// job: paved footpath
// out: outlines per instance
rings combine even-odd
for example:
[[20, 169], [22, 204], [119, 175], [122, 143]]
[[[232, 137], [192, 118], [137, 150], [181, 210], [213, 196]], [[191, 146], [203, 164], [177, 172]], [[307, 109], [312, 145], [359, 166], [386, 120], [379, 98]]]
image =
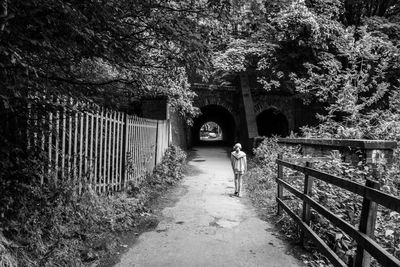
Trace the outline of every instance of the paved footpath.
[[280, 266], [284, 267], [297, 266], [303, 266], [300, 262], [287, 253], [287, 246], [270, 232], [272, 225], [259, 219], [246, 196], [239, 198], [231, 196], [234, 190], [230, 160], [224, 148], [196, 148], [196, 155], [189, 163], [190, 169], [194, 170], [185, 177], [182, 186], [186, 188], [185, 192], [174, 205], [163, 209], [160, 223], [153, 231], [142, 233], [133, 247], [126, 253], [122, 257], [118, 267], [127, 266], [266, 266], [271, 267]]

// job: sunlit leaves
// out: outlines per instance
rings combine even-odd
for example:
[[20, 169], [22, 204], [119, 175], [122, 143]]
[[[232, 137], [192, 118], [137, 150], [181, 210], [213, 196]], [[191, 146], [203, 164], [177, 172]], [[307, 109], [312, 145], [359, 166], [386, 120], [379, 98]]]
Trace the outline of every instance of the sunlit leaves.
[[303, 0], [298, 0], [293, 2], [290, 6], [285, 9], [281, 10], [277, 15], [272, 21], [275, 26], [277, 30], [277, 41], [282, 42], [289, 42], [298, 41], [297, 44], [301, 46], [306, 44], [304, 42], [309, 39], [313, 41], [317, 40], [319, 36], [320, 28], [316, 15], [310, 11]]
[[213, 47], [220, 44], [222, 23], [220, 18], [229, 6], [227, 1], [214, 0], [190, 1], [171, 0], [165, 1], [77, 1], [73, 0], [63, 1], [49, 1], [41, 0], [25, 1], [17, 0], [9, 3], [7, 10], [15, 16], [6, 23], [0, 34], [0, 85], [4, 88], [10, 88], [11, 94], [16, 93], [23, 95], [37, 91], [45, 91], [51, 94], [68, 94], [78, 98], [105, 98], [105, 102], [116, 103], [126, 101], [126, 94], [138, 100], [142, 97], [162, 94], [168, 97], [173, 107], [179, 109], [182, 115], [194, 116], [197, 112], [192, 106], [193, 94], [189, 92], [188, 77], [201, 72], [205, 77], [209, 71], [211, 61], [210, 57]]

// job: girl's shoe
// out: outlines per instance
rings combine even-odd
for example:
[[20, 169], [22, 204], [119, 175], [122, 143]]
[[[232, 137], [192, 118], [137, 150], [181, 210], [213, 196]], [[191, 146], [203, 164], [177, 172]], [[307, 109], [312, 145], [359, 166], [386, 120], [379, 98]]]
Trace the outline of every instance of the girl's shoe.
[[234, 196], [238, 196], [238, 192], [234, 192]]

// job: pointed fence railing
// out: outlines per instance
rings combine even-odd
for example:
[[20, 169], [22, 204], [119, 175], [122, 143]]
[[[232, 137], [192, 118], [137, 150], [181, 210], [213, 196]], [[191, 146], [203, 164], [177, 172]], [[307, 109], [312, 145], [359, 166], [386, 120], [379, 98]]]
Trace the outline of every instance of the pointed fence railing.
[[157, 164], [161, 162], [164, 153], [170, 144], [170, 120], [154, 120], [142, 118], [116, 111], [98, 108], [71, 108], [71, 105], [64, 105], [59, 101], [54, 104], [47, 105], [44, 109], [42, 105], [28, 104], [28, 116], [26, 126], [26, 142], [28, 149], [36, 149], [40, 151], [44, 164], [41, 175], [41, 184], [50, 178], [55, 184], [59, 181], [68, 179], [72, 182], [77, 184], [80, 192], [85, 183], [91, 185], [97, 192], [120, 191], [130, 182], [137, 186], [141, 183], [148, 173], [152, 172]]

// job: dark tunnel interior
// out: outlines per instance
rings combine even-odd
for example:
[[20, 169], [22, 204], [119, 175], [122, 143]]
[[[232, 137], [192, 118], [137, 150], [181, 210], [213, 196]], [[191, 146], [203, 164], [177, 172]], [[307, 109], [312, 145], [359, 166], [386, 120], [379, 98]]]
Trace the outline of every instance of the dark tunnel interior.
[[[228, 110], [223, 107], [216, 105], [209, 105], [201, 108], [202, 114], [194, 120], [194, 124], [192, 129], [193, 139], [194, 145], [232, 145], [235, 139], [235, 134], [236, 128], [234, 119], [232, 115]], [[210, 121], [215, 123], [219, 125], [222, 131], [222, 141], [209, 142], [205, 142], [200, 140], [200, 129], [205, 123]]]
[[258, 115], [256, 119], [258, 130], [259, 135], [269, 137], [276, 135], [276, 136], [285, 137], [289, 135], [288, 121], [286, 117], [282, 112], [275, 108], [269, 108]]

